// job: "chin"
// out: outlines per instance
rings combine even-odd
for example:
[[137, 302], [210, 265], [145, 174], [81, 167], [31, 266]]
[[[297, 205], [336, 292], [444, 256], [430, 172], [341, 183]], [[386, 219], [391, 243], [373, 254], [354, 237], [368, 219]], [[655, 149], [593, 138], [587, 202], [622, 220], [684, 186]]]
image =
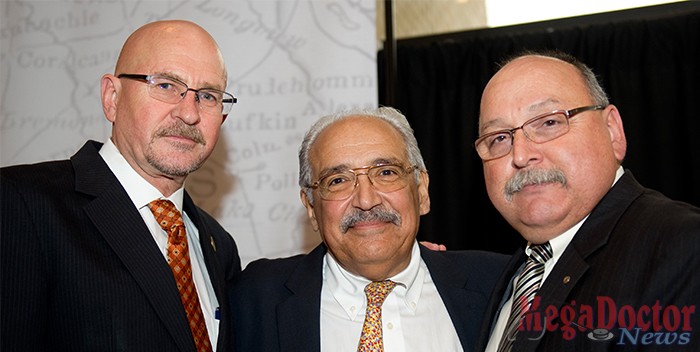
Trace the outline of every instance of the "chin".
[[193, 165], [189, 164], [185, 165], [172, 165], [174, 164], [167, 165], [157, 164], [159, 165], [154, 165], [159, 171], [169, 176], [176, 177], [182, 177], [186, 176], [195, 171], [199, 168], [199, 165]]

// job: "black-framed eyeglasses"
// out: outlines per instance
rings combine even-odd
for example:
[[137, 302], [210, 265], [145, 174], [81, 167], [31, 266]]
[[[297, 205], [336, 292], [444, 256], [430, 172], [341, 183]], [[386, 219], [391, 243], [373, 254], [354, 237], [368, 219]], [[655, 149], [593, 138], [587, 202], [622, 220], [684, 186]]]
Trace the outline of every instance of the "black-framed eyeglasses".
[[166, 103], [176, 104], [183, 100], [188, 91], [194, 91], [201, 110], [210, 114], [223, 115], [225, 118], [229, 113], [233, 105], [238, 100], [232, 94], [219, 90], [211, 88], [205, 88], [197, 89], [189, 88], [186, 83], [174, 78], [162, 75], [126, 74], [119, 74], [117, 78], [124, 78], [131, 79], [147, 83], [149, 95], [153, 98]]
[[418, 167], [415, 165], [407, 167], [400, 165], [387, 163], [361, 167], [334, 172], [320, 177], [318, 180], [308, 187], [319, 190], [320, 197], [325, 200], [344, 200], [351, 196], [355, 189], [358, 183], [358, 177], [365, 174], [374, 188], [381, 192], [393, 192], [401, 189], [405, 187], [409, 184], [409, 174]]
[[511, 152], [513, 146], [514, 134], [517, 130], [522, 129], [523, 133], [527, 139], [538, 144], [547, 142], [566, 134], [569, 130], [569, 120], [578, 114], [586, 111], [601, 110], [607, 107], [602, 105], [592, 105], [566, 110], [556, 110], [540, 115], [528, 120], [519, 127], [491, 132], [481, 136], [475, 141], [474, 145], [479, 156], [482, 160], [486, 161], [499, 158], [504, 156]]

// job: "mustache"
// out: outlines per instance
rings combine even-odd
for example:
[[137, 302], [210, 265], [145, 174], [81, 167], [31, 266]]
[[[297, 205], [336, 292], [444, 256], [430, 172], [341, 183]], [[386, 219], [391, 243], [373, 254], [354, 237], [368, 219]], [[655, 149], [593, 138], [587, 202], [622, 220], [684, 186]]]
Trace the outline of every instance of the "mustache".
[[206, 145], [206, 142], [200, 130], [194, 126], [188, 125], [180, 122], [163, 128], [157, 131], [155, 135], [156, 137], [175, 136], [185, 137], [190, 139], [199, 144]]
[[401, 217], [399, 213], [394, 210], [383, 208], [385, 207], [376, 207], [366, 211], [355, 208], [341, 219], [340, 229], [342, 233], [346, 233], [349, 228], [360, 222], [364, 222], [377, 221], [393, 223], [397, 226], [401, 226]]
[[546, 170], [540, 169], [531, 169], [527, 170], [522, 170], [517, 172], [507, 183], [504, 189], [504, 193], [508, 201], [512, 200], [514, 194], [521, 191], [525, 186], [532, 185], [536, 185], [550, 183], [559, 183], [563, 186], [566, 186], [567, 182], [566, 177], [562, 171], [558, 169], [550, 169]]

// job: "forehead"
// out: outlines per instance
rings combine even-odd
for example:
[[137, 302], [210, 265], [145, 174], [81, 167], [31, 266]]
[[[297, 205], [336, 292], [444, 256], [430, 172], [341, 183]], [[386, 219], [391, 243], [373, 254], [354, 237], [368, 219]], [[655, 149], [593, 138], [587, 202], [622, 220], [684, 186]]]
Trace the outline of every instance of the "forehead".
[[140, 31], [127, 43], [120, 59], [119, 70], [149, 74], [164, 73], [174, 76], [189, 84], [204, 83], [208, 86], [214, 86], [221, 87], [225, 86], [226, 80], [224, 63], [216, 44], [208, 34], [199, 28], [185, 24], [178, 24], [168, 25], [164, 24], [151, 26]]
[[482, 125], [492, 120], [515, 118], [522, 120], [556, 109], [568, 109], [581, 102], [587, 101], [588, 91], [580, 72], [571, 64], [553, 58], [533, 56], [516, 59], [507, 65], [495, 74], [484, 90], [481, 103], [481, 119]]
[[363, 116], [353, 116], [334, 123], [321, 132], [312, 147], [310, 154], [312, 167], [317, 171], [324, 168], [343, 166], [351, 168], [370, 165], [380, 161], [407, 161], [406, 149], [402, 136], [392, 125], [385, 121], [375, 118]]

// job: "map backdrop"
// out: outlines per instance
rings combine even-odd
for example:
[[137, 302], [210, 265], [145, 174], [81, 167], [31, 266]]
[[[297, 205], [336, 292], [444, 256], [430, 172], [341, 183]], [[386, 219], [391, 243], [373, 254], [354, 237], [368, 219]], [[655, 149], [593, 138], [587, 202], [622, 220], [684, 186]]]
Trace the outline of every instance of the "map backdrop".
[[2, 166], [71, 157], [88, 138], [104, 142], [110, 136], [111, 126], [103, 116], [100, 103], [100, 79], [103, 73], [112, 73], [121, 46], [131, 32], [147, 22], [162, 19], [187, 19], [197, 22], [212, 34], [222, 49], [228, 69], [228, 89], [239, 99], [222, 128], [222, 135], [212, 156], [203, 167], [188, 178], [185, 186], [197, 203], [218, 219], [237, 241], [243, 265], [259, 257], [280, 257], [308, 251], [320, 242], [320, 236], [310, 229], [299, 196], [297, 151], [304, 132], [320, 116], [354, 106], [377, 107], [375, 0], [286, 0], [172, 1], [78, 0], [70, 1], [0, 0], [0, 162]]

